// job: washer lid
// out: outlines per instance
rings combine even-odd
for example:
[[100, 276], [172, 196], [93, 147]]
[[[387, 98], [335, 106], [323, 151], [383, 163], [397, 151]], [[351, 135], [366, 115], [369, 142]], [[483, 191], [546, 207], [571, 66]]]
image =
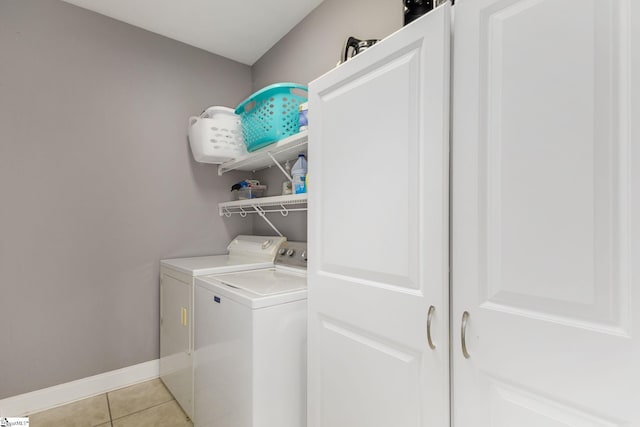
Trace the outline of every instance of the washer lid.
[[306, 276], [304, 273], [294, 273], [289, 271], [285, 272], [274, 268], [263, 270], [259, 270], [227, 274], [217, 277], [217, 280], [222, 284], [234, 288], [246, 290], [258, 296], [266, 296], [307, 289]]
[[306, 274], [302, 271], [298, 272], [286, 271], [274, 268], [200, 277], [196, 281], [196, 285], [210, 289], [216, 294], [233, 300], [252, 309], [256, 309], [306, 299], [307, 291]]

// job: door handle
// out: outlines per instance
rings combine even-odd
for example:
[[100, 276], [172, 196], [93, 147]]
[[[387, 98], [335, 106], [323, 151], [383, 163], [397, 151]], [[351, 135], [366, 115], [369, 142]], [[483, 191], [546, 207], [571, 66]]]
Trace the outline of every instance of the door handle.
[[463, 314], [462, 318], [461, 327], [461, 339], [462, 351], [463, 355], [466, 359], [470, 359], [470, 355], [467, 349], [466, 342], [466, 329], [469, 316], [469, 314], [466, 310]]
[[181, 322], [182, 326], [187, 326], [187, 309], [184, 307], [182, 307], [181, 310]]
[[435, 308], [432, 304], [429, 308], [428, 312], [427, 323], [427, 338], [429, 347], [433, 350], [437, 349], [436, 348], [436, 347], [432, 340], [431, 332], [431, 328], [432, 318], [435, 311]]

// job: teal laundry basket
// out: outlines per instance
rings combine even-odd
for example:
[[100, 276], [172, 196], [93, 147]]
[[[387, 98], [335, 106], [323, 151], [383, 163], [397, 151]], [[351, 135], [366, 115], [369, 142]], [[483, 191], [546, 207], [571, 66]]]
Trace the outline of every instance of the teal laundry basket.
[[242, 132], [247, 150], [251, 152], [294, 134], [299, 131], [299, 105], [307, 100], [307, 94], [308, 90], [306, 86], [293, 83], [278, 83], [266, 87], [254, 93], [236, 108], [235, 113], [240, 115]]

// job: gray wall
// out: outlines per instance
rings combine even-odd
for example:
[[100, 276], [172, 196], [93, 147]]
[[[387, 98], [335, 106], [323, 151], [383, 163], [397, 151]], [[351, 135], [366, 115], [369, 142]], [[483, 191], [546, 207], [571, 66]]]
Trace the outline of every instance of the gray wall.
[[[268, 213], [268, 218], [288, 240], [295, 241], [307, 241], [307, 217], [306, 212], [291, 212], [285, 217], [278, 213]], [[268, 185], [267, 195], [281, 195], [282, 183], [285, 179], [284, 174], [275, 166], [265, 170], [256, 172], [255, 178]], [[254, 216], [254, 223], [253, 234], [260, 235], [271, 235], [275, 234], [272, 228], [262, 219]], [[312, 175], [308, 176], [312, 181]], [[294, 162], [290, 162], [292, 167]], [[312, 185], [310, 180], [310, 186]]]
[[[254, 90], [281, 80], [307, 83], [336, 66], [346, 36], [381, 39], [402, 26], [401, 0], [326, 0], [251, 68], [56, 0], [0, 0], [0, 302], [2, 310], [0, 325], [0, 399], [158, 358], [158, 262], [163, 258], [222, 253], [231, 237], [241, 233], [274, 234], [261, 219], [223, 218], [216, 215], [216, 202], [227, 199], [230, 185], [249, 175], [240, 172], [217, 177], [215, 166], [194, 163], [186, 139], [186, 118], [212, 104], [234, 106]], [[291, 240], [306, 240], [306, 215], [292, 213], [286, 218], [269, 215]], [[283, 178], [275, 168], [257, 174], [277, 195]]]
[[[343, 47], [348, 35], [363, 39], [382, 39], [402, 27], [403, 21], [403, 8], [401, 0], [326, 0], [318, 7], [252, 66], [253, 89], [257, 90], [267, 85], [278, 82], [289, 81], [306, 84], [334, 68], [341, 57]], [[306, 240], [306, 214], [293, 213], [283, 219], [278, 213], [268, 216], [290, 240]], [[270, 194], [278, 194], [284, 176], [275, 168], [256, 173], [256, 177], [268, 185]], [[270, 227], [260, 219], [255, 219], [254, 234], [269, 233]], [[313, 173], [309, 177], [309, 187], [313, 189]], [[311, 165], [314, 159], [308, 159]]]
[[275, 82], [291, 81], [305, 84], [334, 68], [340, 59], [345, 41], [349, 35], [362, 39], [381, 39], [401, 28], [403, 21], [403, 7], [402, 0], [326, 0], [284, 37], [252, 66], [252, 77], [254, 91]]
[[0, 5], [0, 307], [0, 399], [151, 360], [159, 357], [159, 307], [158, 274], [160, 258], [221, 253], [235, 234], [251, 232], [252, 222], [238, 217], [223, 220], [217, 215], [216, 202], [227, 199], [230, 185], [241, 177], [238, 173], [217, 177], [215, 166], [194, 163], [186, 139], [187, 117], [212, 104], [234, 106], [251, 91], [250, 68], [56, 0], [1, 0]]

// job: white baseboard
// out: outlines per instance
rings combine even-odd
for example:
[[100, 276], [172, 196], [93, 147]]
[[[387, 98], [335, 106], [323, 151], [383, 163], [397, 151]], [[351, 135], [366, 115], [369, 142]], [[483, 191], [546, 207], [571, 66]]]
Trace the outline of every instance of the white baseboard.
[[159, 377], [159, 359], [147, 362], [93, 376], [0, 400], [0, 417], [18, 417], [45, 410], [104, 393], [120, 388]]

